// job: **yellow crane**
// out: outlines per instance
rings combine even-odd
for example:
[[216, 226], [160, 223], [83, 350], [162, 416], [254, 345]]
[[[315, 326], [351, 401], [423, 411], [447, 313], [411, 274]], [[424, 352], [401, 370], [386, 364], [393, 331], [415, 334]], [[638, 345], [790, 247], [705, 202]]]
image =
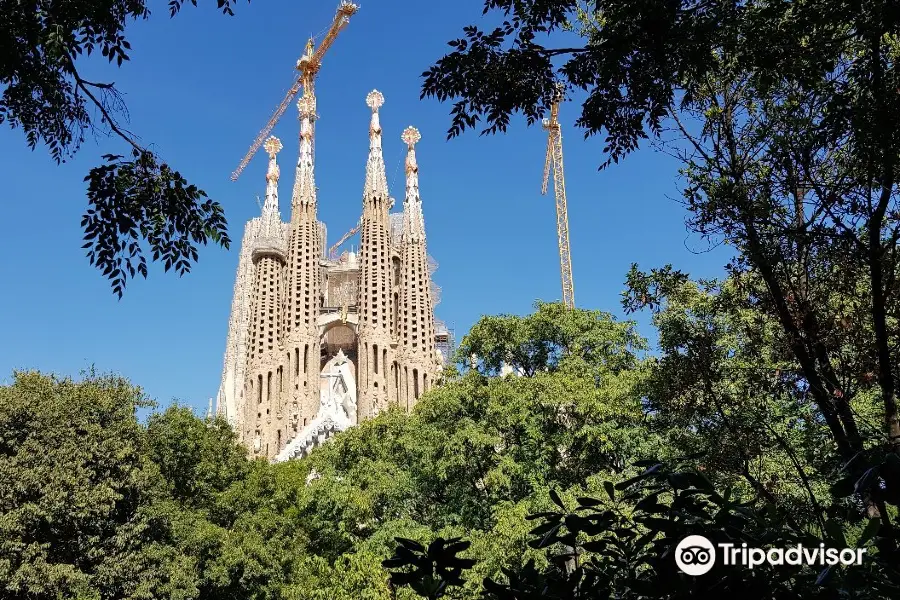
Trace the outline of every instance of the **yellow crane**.
[[[360, 231], [362, 224], [362, 220], [361, 216], [356, 225], [342, 236], [337, 242], [328, 249], [328, 256], [330, 260], [337, 260], [338, 258], [337, 250], [350, 238]], [[392, 196], [389, 203], [389, 208], [393, 208], [395, 200]]]
[[543, 173], [542, 194], [546, 195], [549, 180], [551, 165], [553, 169], [554, 188], [556, 204], [557, 228], [563, 298], [564, 305], [569, 308], [574, 308], [574, 289], [570, 251], [568, 217], [563, 165], [562, 137], [558, 120], [559, 106], [562, 99], [562, 90], [558, 88], [551, 107], [550, 117], [542, 122], [543, 128], [548, 131], [548, 142], [544, 169]]
[[296, 69], [301, 73], [297, 80], [290, 89], [265, 126], [254, 141], [247, 153], [231, 176], [231, 181], [236, 181], [244, 169], [253, 157], [301, 88], [303, 88], [303, 98], [314, 111], [315, 104], [314, 85], [316, 76], [321, 66], [322, 58], [331, 46], [339, 33], [349, 23], [349, 19], [358, 11], [358, 6], [346, 0], [342, 0], [338, 8], [332, 24], [319, 47], [314, 50], [314, 42], [311, 38], [307, 45], [305, 54], [298, 60]]
[[338, 242], [333, 245], [329, 248], [328, 253], [329, 259], [333, 260], [337, 260], [337, 251], [340, 246], [348, 239], [354, 235], [359, 232], [362, 222], [360, 218], [360, 221], [350, 230], [341, 237]]

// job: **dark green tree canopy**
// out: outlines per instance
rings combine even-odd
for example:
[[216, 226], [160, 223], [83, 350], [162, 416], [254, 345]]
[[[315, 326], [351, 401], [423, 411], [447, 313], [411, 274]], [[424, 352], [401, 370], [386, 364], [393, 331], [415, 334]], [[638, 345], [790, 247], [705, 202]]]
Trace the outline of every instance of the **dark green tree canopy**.
[[[556, 82], [562, 82], [571, 96], [584, 98], [578, 123], [588, 136], [605, 132], [602, 167], [625, 156], [643, 139], [679, 160], [690, 230], [715, 243], [725, 242], [734, 248], [734, 259], [725, 267], [743, 310], [759, 313], [760, 323], [777, 327], [773, 343], [786, 352], [791, 383], [828, 429], [836, 470], [849, 468], [856, 479], [875, 467], [882, 478], [867, 500], [869, 514], [885, 513], [885, 499], [900, 497], [900, 473], [888, 467], [884, 454], [900, 452], [900, 411], [896, 400], [900, 386], [900, 245], [900, 111], [900, 71], [900, 13], [895, 2], [848, 3], [840, 0], [733, 2], [587, 0], [487, 0], [484, 13], [505, 19], [502, 25], [488, 32], [471, 25], [424, 76], [422, 94], [453, 102], [450, 137], [482, 121], [484, 134], [505, 130], [513, 113], [522, 112], [531, 123], [544, 114]], [[641, 308], [653, 300], [646, 290], [628, 299], [629, 309]], [[664, 278], [634, 276], [633, 285], [657, 287]], [[873, 396], [880, 405], [875, 428], [865, 410]]]
[[[14, 600], [77, 598], [97, 600], [197, 599], [412, 600], [418, 596], [469, 600], [486, 597], [582, 599], [621, 597], [701, 598], [725, 589], [732, 598], [891, 598], [898, 588], [892, 526], [859, 510], [878, 473], [834, 474], [827, 428], [798, 391], [771, 373], [791, 360], [788, 351], [777, 343], [778, 325], [749, 304], [734, 281], [695, 283], [670, 268], [629, 275], [629, 299], [654, 305], [661, 356], [638, 358], [629, 350], [644, 345], [631, 326], [602, 313], [541, 303], [531, 316], [484, 317], [465, 339], [475, 348], [502, 348], [498, 341], [518, 332], [511, 348], [553, 345], [555, 357], [528, 376], [499, 375], [471, 370], [427, 392], [411, 413], [396, 407], [341, 433], [302, 460], [278, 464], [249, 460], [225, 421], [199, 418], [185, 407], [172, 406], [139, 423], [134, 410], [147, 403], [142, 391], [120, 378], [90, 375], [78, 381], [30, 373], [15, 373], [12, 384], [0, 386], [0, 596]], [[700, 532], [715, 540], [752, 544], [867, 547], [864, 566], [839, 570], [816, 567], [719, 568], [700, 581], [677, 572], [670, 550], [686, 534]], [[877, 406], [871, 395], [854, 403], [858, 411]]]
[[[144, 0], [87, 0], [75, 2], [0, 0], [0, 122], [22, 131], [30, 149], [44, 144], [57, 164], [76, 154], [88, 131], [107, 131], [125, 143], [128, 152], [103, 156], [106, 163], [91, 170], [86, 177], [89, 206], [82, 221], [89, 260], [110, 279], [114, 293], [121, 297], [128, 278], [148, 274], [146, 252], [180, 274], [187, 273], [198, 257], [197, 247], [211, 241], [227, 248], [230, 243], [221, 206], [145, 146], [126, 128], [127, 108], [114, 83], [88, 81], [78, 71], [79, 59], [98, 52], [119, 68], [129, 60], [130, 45], [126, 38], [126, 27], [131, 21], [150, 18], [149, 3]], [[185, 0], [169, 0], [169, 15], [174, 17], [184, 6]], [[234, 0], [216, 0], [219, 9], [232, 16]], [[100, 121], [91, 118], [95, 110]]]
[[[450, 138], [483, 121], [483, 134], [505, 131], [513, 114], [522, 112], [531, 125], [548, 111], [558, 81], [588, 94], [577, 122], [590, 135], [606, 131], [608, 160], [617, 160], [637, 148], [639, 140], [662, 133], [664, 120], [701, 94], [705, 80], [721, 76], [723, 69], [750, 74], [758, 86], [768, 89], [787, 79], [807, 88], [828, 79], [834, 88], [827, 109], [837, 129], [851, 127], [858, 142], [854, 150], [874, 158], [895, 147], [884, 137], [896, 128], [898, 118], [886, 110], [900, 93], [889, 50], [898, 31], [900, 13], [893, 2], [848, 3], [841, 0], [816, 0], [802, 3], [639, 0], [485, 0], [484, 15], [502, 14], [503, 24], [487, 31], [475, 25], [464, 28], [464, 36], [448, 43], [453, 50], [423, 74], [422, 96], [453, 101]], [[727, 56], [725, 64], [714, 59]], [[872, 79], [873, 69], [882, 73]]]

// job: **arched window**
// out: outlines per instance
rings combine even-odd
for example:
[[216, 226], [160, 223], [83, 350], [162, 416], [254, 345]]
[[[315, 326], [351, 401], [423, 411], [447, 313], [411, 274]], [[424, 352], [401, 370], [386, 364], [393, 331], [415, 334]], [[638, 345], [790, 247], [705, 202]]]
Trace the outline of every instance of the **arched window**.
[[399, 335], [400, 331], [399, 316], [399, 295], [396, 293], [394, 293], [393, 298], [393, 324], [395, 335]]

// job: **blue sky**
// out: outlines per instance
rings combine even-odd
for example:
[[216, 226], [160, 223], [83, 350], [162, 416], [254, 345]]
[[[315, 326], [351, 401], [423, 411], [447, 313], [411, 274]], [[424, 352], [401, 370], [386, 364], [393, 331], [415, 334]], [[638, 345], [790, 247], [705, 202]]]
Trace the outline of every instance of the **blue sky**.
[[[149, 280], [131, 281], [121, 302], [112, 295], [107, 281], [88, 262], [81, 249], [80, 219], [86, 207], [84, 176], [108, 152], [125, 152], [124, 144], [115, 138], [90, 136], [74, 160], [57, 167], [43, 148], [29, 151], [19, 130], [0, 129], [0, 155], [4, 158], [0, 228], [0, 383], [9, 382], [13, 370], [32, 368], [74, 376], [90, 366], [127, 376], [164, 406], [176, 399], [202, 409], [218, 389], [239, 244], [245, 222], [258, 214], [257, 196], [264, 197], [265, 157], [261, 151], [235, 184], [228, 177], [293, 80], [294, 66], [309, 36], [328, 27], [338, 1], [259, 0], [238, 6], [233, 19], [217, 13], [210, 0], [169, 20], [165, 3], [156, 1], [151, 19], [128, 27], [133, 61], [119, 70], [94, 60], [81, 66], [83, 76], [96, 81], [114, 81], [125, 96], [130, 114], [129, 128], [187, 177], [224, 205], [234, 243], [229, 251], [207, 246], [191, 274], [181, 279], [152, 264]], [[404, 147], [399, 134], [410, 124], [423, 133], [417, 151], [429, 250], [440, 266], [434, 277], [444, 293], [436, 312], [461, 337], [482, 314], [528, 313], [534, 301], [561, 298], [553, 194], [539, 195], [547, 134], [538, 126], [529, 129], [522, 118], [514, 120], [507, 135], [480, 137], [474, 132], [446, 142], [450, 106], [419, 97], [422, 72], [447, 51], [446, 42], [460, 35], [464, 25], [481, 22], [482, 0], [428, 3], [427, 16], [421, 2], [368, 0], [328, 53], [317, 82], [316, 170], [320, 218], [327, 223], [330, 244], [356, 223], [361, 210], [369, 118], [364, 96], [376, 87], [387, 99], [381, 111], [388, 179], [396, 199], [402, 200]], [[630, 263], [646, 268], [672, 263], [696, 276], [719, 276], [727, 254], [686, 231], [674, 161], [647, 148], [600, 173], [602, 138], [585, 139], [572, 125], [579, 110], [572, 104], [561, 107], [576, 305], [622, 315], [619, 299]], [[280, 153], [282, 217], [287, 219], [298, 144], [296, 109], [291, 107], [274, 131], [286, 148]], [[646, 317], [640, 317], [642, 334], [653, 337]]]

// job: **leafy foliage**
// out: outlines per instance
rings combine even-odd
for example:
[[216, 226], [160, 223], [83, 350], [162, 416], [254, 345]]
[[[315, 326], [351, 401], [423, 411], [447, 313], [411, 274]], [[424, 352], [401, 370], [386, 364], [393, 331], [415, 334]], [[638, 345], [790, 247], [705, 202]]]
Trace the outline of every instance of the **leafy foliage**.
[[[221, 206], [213, 201], [147, 148], [122, 124], [127, 118], [127, 108], [114, 84], [89, 81], [81, 76], [76, 66], [80, 58], [98, 53], [119, 68], [130, 59], [130, 45], [125, 36], [126, 25], [133, 20], [148, 19], [151, 13], [145, 0], [86, 0], [78, 2], [34, 1], [25, 8], [18, 0], [0, 0], [0, 85], [4, 87], [0, 100], [0, 122], [23, 130], [27, 144], [33, 151], [39, 143], [45, 145], [57, 164], [76, 154], [87, 130], [104, 129], [127, 143], [131, 150], [131, 160], [117, 155], [105, 155], [106, 164], [93, 168], [87, 176], [90, 207], [82, 222], [90, 260], [110, 281], [114, 293], [121, 297], [127, 279], [138, 273], [148, 276], [140, 241], [148, 242], [154, 260], [163, 259], [167, 270], [172, 267], [183, 275], [197, 259], [196, 244], [216, 243], [226, 248], [230, 245]], [[226, 15], [233, 15], [234, 0], [217, 0], [217, 5]], [[185, 4], [183, 0], [169, 1], [170, 16], [175, 16]], [[92, 119], [91, 107], [99, 113], [99, 123]]]
[[197, 243], [205, 244], [211, 240], [227, 248], [230, 243], [222, 208], [166, 164], [159, 164], [155, 156], [149, 152], [133, 150], [133, 161], [124, 161], [122, 156], [108, 155], [104, 157], [109, 164], [94, 168], [86, 178], [90, 205], [82, 220], [90, 263], [103, 270], [103, 274], [111, 279], [113, 290], [121, 299], [127, 279], [137, 273], [147, 278], [147, 265], [140, 241], [145, 239], [151, 248], [153, 261], [163, 259], [166, 272], [172, 267], [180, 275], [187, 273], [198, 258]]
[[400, 569], [410, 567], [412, 571], [397, 571], [391, 574], [391, 583], [398, 586], [408, 585], [420, 596], [433, 600], [443, 597], [450, 586], [461, 586], [465, 583], [461, 576], [462, 570], [473, 567], [475, 560], [456, 557], [458, 553], [467, 549], [471, 544], [458, 538], [447, 540], [436, 538], [427, 548], [415, 541], [403, 538], [396, 538], [398, 545], [392, 558], [383, 561], [382, 566], [388, 569]]
[[524, 317], [503, 315], [483, 317], [461, 342], [457, 352], [457, 361], [469, 364], [473, 354], [477, 359], [479, 372], [486, 375], [498, 375], [503, 364], [512, 368], [515, 373], [530, 377], [542, 371], [555, 371], [580, 361], [585, 364], [603, 364], [605, 368], [616, 370], [632, 368], [637, 364], [637, 352], [647, 349], [646, 344], [634, 330], [633, 323], [616, 323], [610, 314], [599, 311], [569, 310], [563, 304], [538, 302], [534, 305], [535, 313]]
[[0, 388], [0, 549], [0, 584], [5, 598], [113, 597], [138, 598], [145, 578], [157, 578], [176, 568], [153, 550], [166, 532], [149, 509], [156, 493], [154, 469], [142, 454], [142, 433], [134, 418], [134, 408], [147, 405], [139, 391], [120, 379], [92, 376], [80, 384], [21, 372], [12, 385]]
[[185, 407], [172, 406], [163, 413], [151, 414], [147, 424], [147, 454], [159, 468], [160, 473], [168, 485], [171, 496], [179, 502], [189, 506], [202, 507], [213, 506], [217, 495], [225, 491], [234, 483], [245, 479], [251, 467], [243, 450], [234, 443], [234, 433], [224, 420], [207, 422], [197, 419], [191, 410]]
[[[630, 323], [618, 323], [606, 314], [584, 311], [573, 315], [545, 305], [539, 317], [506, 317], [503, 326], [522, 331], [526, 322], [543, 322], [541, 331], [567, 331], [569, 318], [585, 327], [585, 340], [603, 340], [597, 346], [568, 343], [551, 368], [538, 367], [532, 377], [489, 377], [474, 371], [426, 394], [412, 414], [392, 409], [338, 436], [303, 461], [276, 465], [247, 461], [225, 422], [200, 420], [180, 406], [150, 416], [145, 427], [134, 421], [132, 404], [122, 404], [120, 417], [130, 434], [105, 426], [83, 404], [72, 400], [70, 388], [92, 384], [53, 383], [49, 377], [28, 375], [56, 393], [53, 407], [30, 405], [28, 396], [0, 388], [18, 412], [42, 416], [9, 420], [8, 435], [70, 440], [63, 450], [79, 444], [86, 456], [103, 455], [123, 469], [130, 455], [144, 475], [139, 488], [126, 495], [139, 504], [140, 529], [118, 530], [115, 539], [135, 548], [130, 562], [113, 553], [108, 563], [120, 579], [145, 582], [143, 588], [109, 587], [91, 567], [83, 566], [82, 594], [105, 599], [147, 596], [186, 598], [287, 598], [332, 600], [414, 598], [412, 588], [392, 586], [382, 562], [391, 557], [397, 537], [428, 546], [438, 537], [448, 542], [443, 551], [435, 545], [431, 558], [459, 547], [453, 540], [466, 535], [470, 560], [447, 568], [471, 568], [473, 575], [440, 592], [449, 597], [478, 598], [484, 577], [499, 577], [502, 568], [518, 568], [529, 557], [542, 561], [539, 550], [528, 547], [527, 513], [549, 509], [544, 499], [550, 486], [571, 491], [572, 496], [603, 489], [597, 473], [619, 480], [633, 474], [627, 463], [660, 450], [657, 439], [646, 430], [638, 391], [645, 377], [631, 348], [642, 344]], [[47, 480], [47, 476], [29, 475], [27, 464], [39, 459], [61, 479], [87, 470], [72, 463], [72, 452], [63, 460], [34, 451], [31, 459], [17, 446], [7, 452], [14, 462], [4, 471], [23, 481]], [[484, 327], [487, 319], [467, 339], [479, 348], [495, 347], [508, 332]], [[101, 442], [70, 436], [69, 425], [82, 422], [101, 433], [119, 437]], [[23, 525], [5, 537], [13, 548], [30, 539]], [[14, 497], [2, 510], [29, 512], [26, 497]], [[0, 587], [7, 595], [21, 592], [10, 583], [17, 574], [0, 574]], [[105, 475], [97, 474], [77, 483], [98, 493]], [[56, 597], [52, 589], [34, 584], [29, 593], [36, 597]], [[61, 595], [77, 595], [74, 584], [58, 583]], [[93, 515], [96, 526], [112, 527], [104, 515]], [[46, 493], [60, 495], [55, 474]], [[538, 347], [539, 340], [520, 339], [527, 347]], [[63, 515], [75, 505], [63, 502], [58, 507]], [[117, 448], [128, 440], [129, 455]]]
[[[528, 517], [541, 523], [531, 531], [531, 547], [548, 549], [550, 564], [539, 570], [531, 561], [519, 570], [504, 569], [503, 581], [484, 580], [485, 597], [500, 600], [521, 600], [541, 598], [560, 600], [615, 598], [666, 598], [713, 597], [754, 598], [880, 598], [893, 597], [900, 588], [900, 574], [893, 563], [878, 552], [878, 537], [886, 530], [874, 519], [854, 541], [856, 547], [867, 549], [869, 557], [863, 564], [842, 570], [832, 567], [821, 568], [787, 564], [775, 565], [764, 563], [751, 569], [725, 565], [719, 561], [702, 577], [688, 577], [677, 569], [673, 554], [678, 543], [688, 535], [702, 535], [716, 545], [787, 548], [801, 544], [808, 548], [846, 548], [849, 542], [839, 522], [831, 522], [823, 538], [796, 527], [787, 515], [770, 504], [755, 508], [755, 499], [745, 500], [733, 496], [731, 489], [720, 493], [703, 474], [692, 470], [676, 470], [645, 460], [646, 469], [634, 478], [607, 487], [608, 497], [602, 500], [590, 497], [579, 498], [572, 511], [556, 493], [550, 492], [557, 509]], [[419, 579], [410, 584], [418, 585], [426, 575], [417, 571]]]
[[[608, 131], [604, 152], [611, 153], [607, 165], [636, 149], [640, 140], [647, 137], [643, 124], [658, 132], [669, 103], [673, 100], [676, 83], [687, 75], [703, 77], [717, 30], [713, 25], [718, 18], [728, 18], [729, 6], [689, 2], [672, 4], [654, 0], [634, 2], [603, 1], [583, 3], [576, 0], [486, 0], [485, 13], [495, 10], [504, 14], [503, 24], [487, 33], [474, 25], [464, 28], [465, 37], [448, 42], [453, 50], [423, 74], [422, 96], [454, 101], [449, 137], [457, 136], [484, 118], [486, 125], [482, 133], [505, 131], [512, 113], [523, 112], [530, 126], [547, 113], [559, 80], [590, 92], [577, 123], [591, 134]], [[604, 28], [575, 47], [549, 45], [542, 41], [551, 34], [572, 28], [579, 18], [598, 15]], [[556, 57], [567, 57], [561, 67], [553, 64]]]
[[[900, 386], [898, 252], [900, 217], [897, 195], [900, 121], [894, 107], [900, 98], [897, 12], [890, 2], [874, 2], [852, 7], [840, 1], [726, 3], [718, 2], [486, 0], [485, 13], [502, 13], [505, 23], [488, 34], [473, 25], [424, 76], [423, 95], [453, 101], [451, 137], [485, 118], [484, 134], [505, 130], [511, 114], [523, 112], [530, 124], [544, 113], [554, 80], [561, 80], [569, 90], [586, 94], [578, 124], [589, 135], [606, 132], [603, 167], [629, 154], [645, 139], [680, 161], [690, 228], [713, 243], [725, 242], [736, 250], [725, 283], [705, 286], [715, 297], [684, 304], [683, 276], [671, 270], [631, 274], [627, 309], [656, 308], [653, 290], [662, 291], [677, 307], [660, 309], [666, 344], [651, 402], [673, 408], [663, 418], [683, 419], [685, 439], [727, 434], [718, 459], [727, 460], [761, 494], [768, 486], [749, 469], [753, 458], [782, 459], [800, 478], [813, 513], [821, 493], [804, 465], [828, 478], [844, 471], [851, 480], [872, 483], [862, 497], [867, 516], [882, 516], [887, 526], [900, 483], [886, 457], [900, 451], [900, 414], [896, 398]], [[810, 450], [815, 437], [826, 451], [801, 458], [797, 443]]]
[[[703, 289], [678, 274], [664, 270], [651, 274], [632, 273], [634, 295], [655, 295], [663, 354], [655, 359], [639, 358], [633, 350], [644, 345], [631, 324], [602, 313], [539, 304], [531, 316], [482, 319], [464, 342], [485, 352], [480, 366], [426, 393], [411, 414], [395, 408], [344, 432], [302, 461], [273, 465], [248, 459], [225, 421], [197, 419], [187, 408], [174, 406], [138, 424], [134, 408], [147, 404], [141, 391], [121, 379], [90, 376], [78, 383], [27, 372], [0, 392], [0, 590], [9, 598], [238, 598], [320, 600], [443, 598], [679, 598], [722, 593], [739, 598], [890, 597], [896, 593], [895, 530], [881, 518], [865, 518], [859, 509], [895, 460], [886, 452], [873, 467], [831, 472], [822, 424], [798, 435], [797, 416], [770, 398], [771, 388], [742, 403], [741, 390], [751, 393], [755, 373], [743, 362], [765, 358], [760, 368], [770, 368], [771, 338], [756, 338], [732, 288]], [[679, 575], [672, 560], [672, 546], [688, 533], [756, 545], [866, 546], [870, 556], [861, 567], [841, 571], [797, 568], [716, 569], [701, 579]], [[484, 367], [523, 347], [531, 376], [490, 375]], [[719, 408], [696, 382], [708, 379], [721, 400], [722, 413], [739, 421], [733, 434], [718, 416]], [[759, 422], [787, 428], [782, 446]], [[681, 376], [680, 350], [697, 363], [692, 373]], [[799, 479], [792, 455], [808, 478], [810, 493]]]

